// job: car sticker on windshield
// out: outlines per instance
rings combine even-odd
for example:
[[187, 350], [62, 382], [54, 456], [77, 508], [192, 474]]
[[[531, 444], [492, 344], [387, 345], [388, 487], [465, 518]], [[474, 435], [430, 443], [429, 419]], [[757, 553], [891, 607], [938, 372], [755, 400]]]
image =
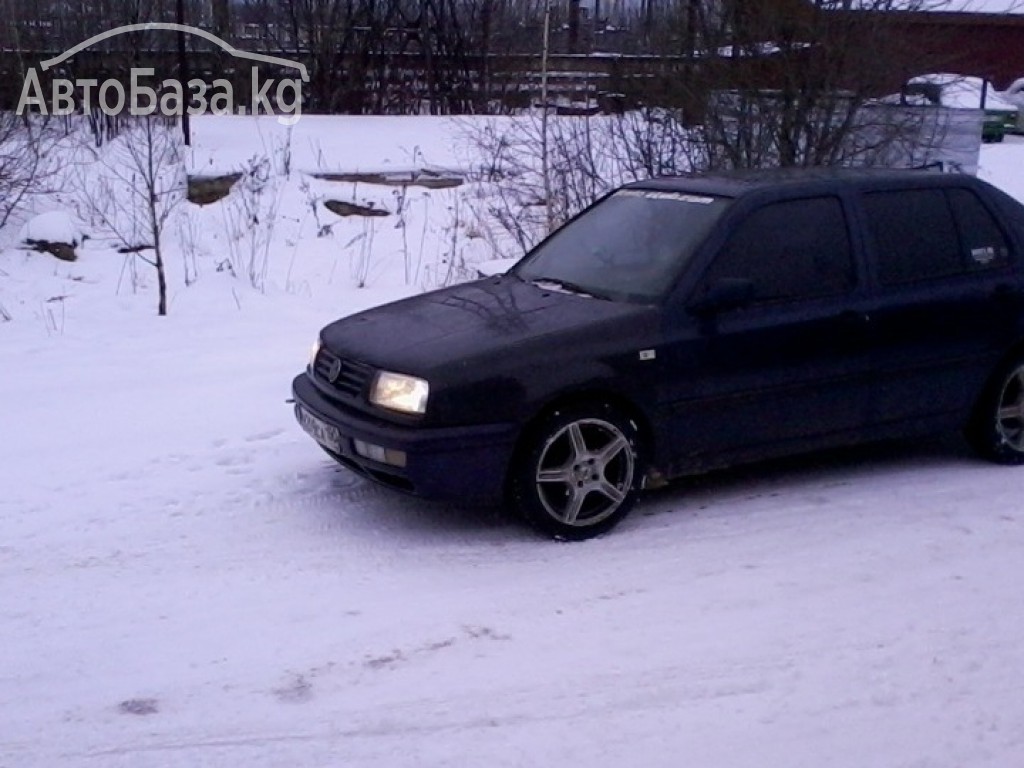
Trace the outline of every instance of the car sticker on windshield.
[[646, 199], [663, 200], [670, 200], [700, 204], [712, 204], [716, 199], [712, 197], [702, 196], [679, 192], [648, 190], [636, 189], [618, 191], [617, 196], [641, 197]]

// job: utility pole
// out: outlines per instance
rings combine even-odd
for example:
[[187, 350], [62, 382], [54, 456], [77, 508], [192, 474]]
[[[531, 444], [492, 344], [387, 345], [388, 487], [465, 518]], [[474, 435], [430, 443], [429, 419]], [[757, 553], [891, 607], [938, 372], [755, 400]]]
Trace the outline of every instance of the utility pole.
[[[185, 146], [191, 146], [190, 134], [189, 109], [191, 105], [188, 86], [189, 76], [188, 61], [186, 48], [185, 33], [182, 29], [177, 32], [178, 56], [178, 76], [182, 88], [183, 98], [181, 123]], [[184, 0], [176, 0], [176, 23], [183, 26], [185, 22]]]
[[553, 228], [553, 218], [548, 153], [548, 65], [551, 7], [550, 2], [545, 7], [543, 30], [543, 44], [542, 57], [541, 88], [542, 113], [541, 118], [541, 159], [547, 230], [548, 234]]
[[568, 53], [573, 54], [578, 52], [580, 25], [580, 12], [581, 0], [569, 0], [568, 39]]

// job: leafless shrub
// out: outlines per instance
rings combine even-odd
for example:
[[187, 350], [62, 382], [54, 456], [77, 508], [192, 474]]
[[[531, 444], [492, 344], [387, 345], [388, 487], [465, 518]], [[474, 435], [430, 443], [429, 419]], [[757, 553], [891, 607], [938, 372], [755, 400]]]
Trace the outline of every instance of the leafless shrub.
[[55, 139], [53, 132], [45, 122], [32, 116], [21, 117], [11, 112], [0, 112], [0, 228], [6, 225], [14, 213], [18, 211], [29, 196], [40, 187], [53, 168], [50, 155]]
[[186, 181], [179, 133], [157, 118], [146, 117], [134, 120], [120, 136], [95, 155], [94, 163], [78, 165], [71, 177], [80, 214], [112, 233], [134, 268], [136, 258], [155, 269], [158, 285], [158, 315], [167, 314], [167, 289], [163, 237], [166, 223], [176, 206], [185, 198]]
[[[921, 52], [909, 49], [891, 14], [956, 7], [956, 3], [933, 0], [835, 0], [773, 0], [757, 3], [693, 1], [676, 10], [665, 10], [660, 20], [661, 36], [651, 43], [662, 46], [659, 52], [677, 54], [672, 68], [632, 85], [632, 100], [676, 106], [682, 122], [693, 127], [687, 150], [692, 166], [699, 169], [840, 165], [877, 165], [893, 161], [899, 148], [902, 165], [942, 137], [934, 115], [876, 108], [881, 97], [897, 92], [915, 70]], [[931, 65], [939, 66], [938, 54], [931, 52]], [[953, 53], [948, 64], [955, 67]]]
[[638, 179], [714, 169], [836, 165], [925, 165], [934, 160], [945, 139], [947, 125], [940, 111], [897, 108], [880, 98], [894, 91], [913, 68], [912, 54], [878, 12], [933, 8], [931, 0], [862, 0], [859, 12], [840, 0], [817, 0], [811, 3], [780, 0], [758, 3], [694, 1], [660, 7], [646, 2], [642, 18], [649, 48], [665, 55], [660, 68], [619, 82], [633, 108], [617, 115], [544, 119], [548, 108], [517, 119], [467, 127], [470, 141], [482, 158], [473, 178], [496, 189], [482, 215], [498, 224], [522, 252], [550, 230], [615, 186]]
[[280, 180], [273, 173], [271, 160], [266, 156], [253, 156], [248, 162], [222, 209], [227, 237], [232, 272], [236, 275], [244, 275], [252, 287], [264, 291], [269, 267], [269, 253], [280, 201]]
[[[474, 182], [490, 186], [495, 194], [484, 197], [482, 206], [475, 206], [479, 217], [494, 223], [506, 234], [507, 243], [493, 242], [491, 246], [507, 257], [527, 250], [549, 231], [549, 224], [557, 226], [612, 189], [624, 183], [657, 176], [681, 173], [690, 168], [689, 148], [690, 132], [667, 110], [648, 110], [611, 116], [560, 117], [548, 120], [546, 143], [541, 141], [542, 123], [537, 113], [514, 119], [463, 124], [469, 144], [475, 147], [482, 159], [472, 175]], [[548, 152], [547, 171], [550, 176], [546, 185], [541, 154]]]
[[370, 274], [372, 262], [373, 246], [377, 226], [376, 217], [361, 217], [362, 227], [362, 233], [355, 239], [354, 244], [358, 245], [358, 249], [350, 252], [350, 273], [358, 288], [366, 287]]
[[192, 285], [198, 278], [198, 256], [203, 251], [201, 234], [199, 224], [194, 216], [190, 215], [184, 208], [176, 218], [176, 227], [182, 258], [184, 281], [186, 286]]

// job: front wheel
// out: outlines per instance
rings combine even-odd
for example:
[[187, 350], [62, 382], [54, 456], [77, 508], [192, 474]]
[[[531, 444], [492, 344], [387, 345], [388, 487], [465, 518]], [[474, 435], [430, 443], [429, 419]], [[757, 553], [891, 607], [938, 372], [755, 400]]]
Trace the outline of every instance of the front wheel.
[[547, 534], [559, 539], [582, 540], [606, 532], [622, 520], [636, 501], [642, 474], [637, 450], [638, 430], [634, 421], [609, 405], [560, 409], [545, 417], [529, 432], [511, 470], [511, 501], [532, 525]]
[[980, 400], [968, 429], [968, 435], [975, 449], [984, 457], [997, 463], [1013, 465], [1024, 464], [1024, 358], [1018, 356], [1011, 365], [1005, 367], [994, 379]]

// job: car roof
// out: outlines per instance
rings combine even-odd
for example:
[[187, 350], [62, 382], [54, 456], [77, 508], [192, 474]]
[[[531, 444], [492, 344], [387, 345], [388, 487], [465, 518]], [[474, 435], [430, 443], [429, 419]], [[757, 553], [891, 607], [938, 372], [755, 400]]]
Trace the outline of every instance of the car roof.
[[880, 183], [902, 183], [911, 182], [915, 185], [943, 186], [955, 178], [959, 179], [968, 178], [957, 174], [946, 174], [928, 170], [876, 168], [852, 168], [813, 167], [809, 168], [782, 168], [718, 171], [658, 178], [629, 184], [630, 188], [685, 192], [735, 198], [759, 190], [813, 186], [819, 189], [824, 186], [874, 186]]

